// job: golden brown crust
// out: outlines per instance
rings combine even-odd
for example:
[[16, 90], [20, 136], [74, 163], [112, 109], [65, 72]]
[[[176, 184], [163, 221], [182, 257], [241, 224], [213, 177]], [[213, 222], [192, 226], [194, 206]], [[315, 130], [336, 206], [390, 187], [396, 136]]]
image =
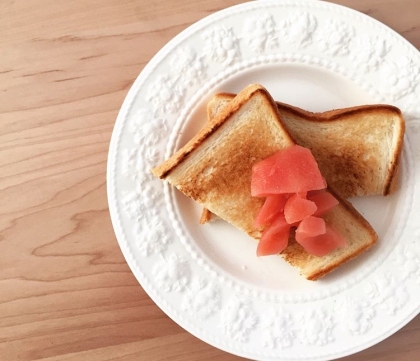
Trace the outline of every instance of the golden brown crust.
[[396, 151], [396, 156], [392, 163], [390, 171], [388, 175], [384, 186], [383, 195], [387, 195], [391, 194], [395, 191], [397, 187], [400, 167], [400, 162], [403, 144], [404, 140], [405, 128], [405, 123], [400, 112], [400, 126], [401, 130], [398, 136]]
[[327, 267], [320, 269], [313, 273], [305, 277], [309, 280], [314, 281], [318, 280], [326, 275], [331, 272], [335, 270], [342, 265], [347, 262], [357, 257], [372, 247], [376, 242], [375, 240], [375, 242], [367, 244], [362, 245], [357, 251], [353, 253], [348, 255], [344, 258], [337, 262], [329, 264]]
[[384, 189], [383, 195], [386, 196], [391, 194], [395, 192], [398, 186], [399, 182], [400, 172], [401, 166], [400, 164], [401, 154], [398, 156], [394, 165], [394, 169], [391, 175], [389, 180], [388, 180], [385, 188]]
[[[229, 102], [228, 106], [224, 107], [213, 119], [211, 122], [207, 122], [205, 126], [183, 147], [179, 150], [171, 157], [166, 161], [160, 165], [152, 169], [152, 173], [157, 177], [162, 179], [167, 177], [174, 168], [180, 164], [201, 144], [211, 135], [214, 133], [238, 111], [242, 105], [246, 103], [254, 94], [259, 92], [264, 93], [267, 97], [271, 110], [277, 114], [280, 120], [279, 111], [271, 97], [265, 88], [257, 84], [253, 84], [248, 86]], [[284, 130], [292, 140], [293, 139], [285, 127]], [[279, 121], [284, 128], [284, 126], [279, 119]]]
[[210, 221], [212, 217], [212, 214], [208, 209], [204, 208], [201, 215], [200, 222], [198, 223], [203, 224], [204, 224]]
[[336, 109], [324, 112], [315, 113], [309, 112], [299, 108], [282, 103], [276, 102], [278, 106], [293, 112], [298, 115], [303, 115], [307, 117], [312, 121], [319, 122], [332, 121], [340, 119], [344, 116], [356, 116], [356, 117], [360, 114], [366, 114], [366, 112], [370, 112], [375, 113], [379, 111], [389, 111], [397, 114], [402, 117], [400, 109], [394, 106], [386, 104], [379, 104], [365, 105]]
[[159, 166], [152, 169], [152, 173], [156, 176], [162, 179], [168, 176], [169, 174], [174, 168], [185, 160], [191, 152], [192, 152], [207, 138], [217, 130], [230, 116], [236, 112], [240, 105], [233, 100], [228, 108], [226, 107], [215, 117], [213, 122], [209, 123], [203, 128], [183, 147], [179, 150], [170, 158]]
[[[344, 116], [356, 116], [359, 114], [367, 112], [390, 111], [396, 114], [402, 119], [402, 114], [400, 109], [394, 106], [386, 104], [379, 104], [363, 105], [350, 107], [331, 110], [323, 112], [312, 112], [284, 103], [276, 101], [276, 103], [279, 109], [283, 109], [293, 114], [307, 118], [312, 121], [317, 122], [333, 121], [341, 118]], [[219, 97], [223, 97], [227, 99], [233, 99], [236, 95], [232, 93], [218, 93], [217, 96]]]

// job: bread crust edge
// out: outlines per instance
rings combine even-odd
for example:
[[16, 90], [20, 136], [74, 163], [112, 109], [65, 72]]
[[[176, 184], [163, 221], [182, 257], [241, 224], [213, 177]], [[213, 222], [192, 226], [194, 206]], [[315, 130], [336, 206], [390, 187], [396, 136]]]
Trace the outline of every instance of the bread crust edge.
[[265, 96], [269, 102], [273, 112], [277, 114], [278, 120], [291, 141], [295, 142], [292, 136], [283, 123], [280, 116], [278, 107], [267, 90], [262, 85], [256, 84], [252, 84], [248, 86], [232, 99], [227, 106], [222, 109], [213, 119], [210, 123], [207, 121], [203, 127], [187, 144], [182, 147], [174, 154], [160, 165], [152, 169], [151, 172], [157, 177], [161, 179], [165, 178], [197, 148], [210, 136], [214, 133], [226, 122], [255, 94], [259, 92]]
[[368, 250], [374, 245], [378, 242], [376, 237], [376, 240], [372, 242], [369, 244], [367, 244], [360, 248], [355, 252], [342, 259], [338, 262], [331, 264], [327, 267], [323, 269], [321, 269], [309, 275], [305, 275], [306, 279], [307, 279], [311, 281], [316, 281], [335, 270], [336, 269], [345, 263], [357, 257], [363, 253]]
[[[405, 127], [405, 121], [401, 111], [399, 108], [388, 104], [379, 104], [363, 105], [332, 110], [324, 112], [310, 112], [295, 106], [276, 101], [277, 107], [301, 117], [303, 117], [312, 122], [328, 122], [338, 120], [342, 117], [356, 115], [363, 112], [369, 111], [373, 112], [378, 111], [389, 111], [395, 114], [398, 118], [398, 137], [394, 153], [394, 157], [391, 161], [388, 172], [382, 190], [382, 195], [386, 196], [395, 192], [398, 186], [398, 182], [400, 165], [400, 160], [404, 141]], [[235, 94], [229, 93], [218, 93], [217, 96], [224, 97], [231, 99], [235, 96]]]

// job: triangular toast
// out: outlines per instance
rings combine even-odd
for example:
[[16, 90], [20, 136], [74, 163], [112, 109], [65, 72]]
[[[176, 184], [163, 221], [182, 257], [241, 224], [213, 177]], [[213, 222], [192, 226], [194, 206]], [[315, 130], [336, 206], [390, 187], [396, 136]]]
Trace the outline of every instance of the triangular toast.
[[[286, 147], [293, 145], [294, 141], [281, 120], [277, 106], [265, 88], [259, 85], [250, 85], [243, 90], [226, 106], [217, 113], [211, 122], [207, 122], [200, 132], [170, 158], [152, 171], [155, 176], [166, 180], [186, 195], [192, 198], [217, 215], [256, 239], [260, 239], [262, 230], [254, 228], [254, 219], [265, 199], [251, 197], [250, 189], [252, 165], [257, 162]], [[297, 267], [306, 278], [316, 280], [372, 246], [377, 241], [377, 235], [370, 225], [350, 204], [337, 195], [340, 204], [326, 215], [326, 222], [342, 234], [348, 243], [348, 247], [337, 250], [324, 257], [316, 257], [309, 254], [298, 244], [292, 242], [283, 255], [287, 262]]]

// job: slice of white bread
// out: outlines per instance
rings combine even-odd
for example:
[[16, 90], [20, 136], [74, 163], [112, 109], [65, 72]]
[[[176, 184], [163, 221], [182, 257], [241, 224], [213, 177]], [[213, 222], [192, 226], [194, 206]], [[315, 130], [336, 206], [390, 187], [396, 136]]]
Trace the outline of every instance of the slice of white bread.
[[[397, 184], [400, 156], [402, 149], [405, 127], [405, 123], [400, 110], [392, 105], [367, 105], [334, 110], [321, 113], [312, 113], [284, 103], [276, 102], [282, 120], [296, 143], [310, 149], [318, 163], [321, 172], [331, 187], [342, 196], [346, 198], [360, 196], [381, 194], [388, 195], [394, 191]], [[207, 111], [209, 121], [234, 98], [234, 94], [221, 93], [215, 95], [208, 104]]]
[[[261, 85], [250, 85], [241, 92], [226, 106], [217, 113], [211, 122], [207, 122], [200, 132], [170, 158], [152, 171], [155, 176], [166, 180], [185, 194], [198, 202], [209, 210], [257, 240], [261, 237], [262, 229], [255, 229], [254, 220], [265, 199], [250, 197], [252, 165], [278, 151], [294, 144], [293, 140], [281, 120], [277, 106], [267, 91]], [[286, 261], [299, 268], [301, 272], [307, 279], [316, 280], [371, 247], [377, 240], [377, 235], [367, 221], [346, 201], [337, 196], [341, 203], [326, 215], [326, 222], [339, 231], [347, 241], [349, 246], [324, 257], [311, 256], [298, 244], [293, 241], [283, 254]]]

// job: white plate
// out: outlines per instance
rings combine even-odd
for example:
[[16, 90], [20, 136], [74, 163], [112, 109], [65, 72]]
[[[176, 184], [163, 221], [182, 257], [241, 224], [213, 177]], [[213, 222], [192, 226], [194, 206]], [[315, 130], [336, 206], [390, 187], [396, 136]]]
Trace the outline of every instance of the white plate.
[[[190, 27], [167, 44], [150, 62], [133, 85], [118, 116], [111, 143], [108, 168], [108, 196], [113, 225], [122, 250], [134, 274], [153, 300], [179, 325], [206, 342], [229, 352], [253, 359], [276, 360], [321, 360], [338, 358], [364, 349], [384, 339], [402, 327], [420, 312], [420, 229], [419, 212], [420, 100], [420, 53], [393, 31], [367, 16], [346, 8], [322, 2], [296, 1], [257, 1], [230, 8], [208, 17]], [[255, 256], [256, 242], [221, 221], [199, 226], [200, 207], [150, 174], [151, 167], [159, 164], [192, 136], [206, 120], [205, 104], [218, 91], [236, 92], [250, 83], [262, 83], [276, 99], [313, 111], [378, 102], [395, 104], [403, 110], [408, 122], [402, 160], [402, 175], [399, 191], [391, 197], [368, 197], [354, 200], [355, 206], [372, 224], [380, 236], [380, 242], [375, 248], [320, 281], [310, 282], [299, 276], [297, 271], [277, 257], [259, 258]]]

